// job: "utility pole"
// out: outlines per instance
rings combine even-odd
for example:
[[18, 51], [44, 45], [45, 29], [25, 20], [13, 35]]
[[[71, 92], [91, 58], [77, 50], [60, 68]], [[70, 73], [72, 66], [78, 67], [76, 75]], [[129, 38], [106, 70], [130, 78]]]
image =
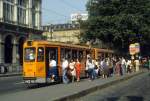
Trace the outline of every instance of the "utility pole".
[[49, 28], [49, 31], [51, 40], [52, 42], [53, 30], [53, 25], [51, 24]]

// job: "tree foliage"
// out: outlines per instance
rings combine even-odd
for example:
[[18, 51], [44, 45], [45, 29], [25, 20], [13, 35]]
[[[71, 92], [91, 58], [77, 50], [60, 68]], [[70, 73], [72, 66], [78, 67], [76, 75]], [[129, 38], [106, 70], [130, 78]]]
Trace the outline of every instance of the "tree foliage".
[[150, 42], [150, 0], [89, 0], [87, 4], [87, 10], [89, 14], [89, 18], [87, 22], [85, 23], [87, 24], [85, 33], [83, 36], [84, 39], [88, 39], [89, 40], [98, 38], [99, 39], [106, 43], [113, 43], [114, 47], [123, 52], [127, 52], [128, 50], [129, 44], [135, 42], [140, 42], [143, 47], [142, 49], [145, 49], [146, 47], [150, 47], [150, 45], [148, 44], [146, 44]]

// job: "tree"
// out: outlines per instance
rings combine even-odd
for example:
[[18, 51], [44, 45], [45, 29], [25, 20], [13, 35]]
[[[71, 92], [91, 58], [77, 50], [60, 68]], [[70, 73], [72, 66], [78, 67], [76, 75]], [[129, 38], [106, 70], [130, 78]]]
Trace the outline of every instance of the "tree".
[[144, 48], [145, 46], [149, 47], [150, 45], [146, 44], [150, 41], [150, 16], [150, 0], [89, 0], [87, 4], [87, 10], [89, 15], [89, 19], [88, 19], [86, 28], [85, 33], [82, 37], [85, 39], [91, 40], [95, 40], [97, 38], [101, 40], [106, 43], [113, 43], [114, 46], [118, 46], [114, 48], [116, 48], [120, 51], [123, 52], [127, 52], [128, 50], [129, 44], [135, 42], [140, 42]]

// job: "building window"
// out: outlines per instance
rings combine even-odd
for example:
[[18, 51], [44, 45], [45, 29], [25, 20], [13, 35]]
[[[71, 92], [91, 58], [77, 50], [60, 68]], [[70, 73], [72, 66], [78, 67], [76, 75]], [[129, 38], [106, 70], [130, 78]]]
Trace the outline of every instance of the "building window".
[[26, 10], [22, 8], [18, 7], [18, 14], [17, 12], [18, 22], [20, 24], [26, 24]]
[[17, 14], [18, 22], [20, 24], [26, 24], [26, 4], [25, 0], [18, 0], [18, 5], [17, 12], [18, 10]]
[[25, 1], [27, 0], [18, 0], [18, 5], [24, 7], [26, 7], [26, 2]]
[[36, 14], [34, 10], [32, 13], [32, 21], [33, 27], [36, 27], [36, 21], [35, 23], [36, 19]]
[[6, 0], [5, 2], [4, 0], [3, 7], [4, 11], [3, 9], [4, 13], [3, 11], [4, 19], [4, 20], [9, 22], [13, 22], [14, 10], [14, 5], [13, 1], [15, 0]]
[[13, 0], [6, 0], [6, 2], [13, 3], [15, 1]]
[[37, 26], [37, 20], [36, 22], [37, 18], [37, 13], [38, 5], [38, 1], [34, 0], [32, 0], [32, 23], [34, 28], [38, 27]]

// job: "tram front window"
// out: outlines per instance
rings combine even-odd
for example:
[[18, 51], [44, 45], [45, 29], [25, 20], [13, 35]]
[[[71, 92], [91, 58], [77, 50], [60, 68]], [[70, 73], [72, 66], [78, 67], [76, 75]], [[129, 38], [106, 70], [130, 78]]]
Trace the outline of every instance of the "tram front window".
[[27, 62], [34, 62], [35, 60], [35, 48], [31, 47], [33, 48], [25, 48], [24, 56], [24, 60]]

